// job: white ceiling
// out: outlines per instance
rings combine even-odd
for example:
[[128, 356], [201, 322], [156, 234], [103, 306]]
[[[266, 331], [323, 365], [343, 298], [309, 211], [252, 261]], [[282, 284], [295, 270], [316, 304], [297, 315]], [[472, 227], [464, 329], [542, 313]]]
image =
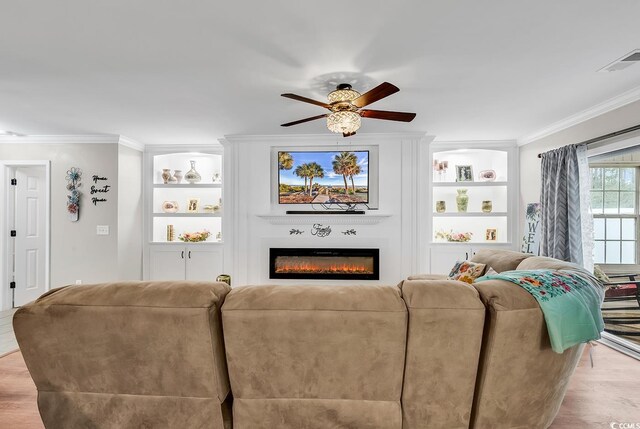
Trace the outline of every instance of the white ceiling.
[[402, 91], [371, 106], [375, 109], [413, 111], [419, 115], [411, 124], [365, 119], [361, 132], [427, 131], [441, 140], [474, 139], [514, 139], [522, 136], [640, 85], [640, 63], [619, 73], [596, 73], [599, 68], [640, 46], [640, 3], [636, 0], [532, 0], [348, 1], [326, 0], [319, 2], [300, 1], [130, 0], [89, 1], [85, 0], [3, 0], [0, 10], [0, 128], [26, 134], [122, 134], [147, 144], [211, 142], [226, 134], [328, 133], [322, 120], [284, 129], [278, 124], [322, 113], [322, 108], [279, 97], [285, 91], [322, 100], [333, 84], [345, 80], [362, 92], [386, 80], [398, 86]]

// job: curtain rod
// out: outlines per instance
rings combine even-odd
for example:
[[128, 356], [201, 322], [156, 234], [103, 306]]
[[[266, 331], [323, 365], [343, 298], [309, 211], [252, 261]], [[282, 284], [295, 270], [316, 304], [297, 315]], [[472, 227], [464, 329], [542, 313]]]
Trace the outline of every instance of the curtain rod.
[[[578, 145], [585, 144], [587, 145], [595, 143], [611, 138], [621, 135], [629, 133], [635, 131], [640, 130], [640, 124], [638, 125], [621, 130], [597, 137], [578, 143], [573, 145]], [[539, 153], [537, 158], [542, 158], [543, 153]]]

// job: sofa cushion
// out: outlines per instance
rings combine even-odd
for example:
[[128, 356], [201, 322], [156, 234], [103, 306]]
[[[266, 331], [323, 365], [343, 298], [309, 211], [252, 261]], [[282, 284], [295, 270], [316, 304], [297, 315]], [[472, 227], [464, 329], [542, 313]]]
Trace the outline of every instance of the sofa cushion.
[[475, 279], [480, 277], [485, 270], [487, 264], [478, 263], [467, 261], [458, 261], [454, 266], [448, 275], [448, 279], [453, 280], [457, 280], [462, 281], [468, 283], [472, 283]]
[[488, 249], [481, 249], [471, 258], [470, 262], [476, 262], [485, 264], [491, 267], [498, 272], [508, 271], [516, 269], [520, 263], [534, 255], [524, 253], [506, 250]]

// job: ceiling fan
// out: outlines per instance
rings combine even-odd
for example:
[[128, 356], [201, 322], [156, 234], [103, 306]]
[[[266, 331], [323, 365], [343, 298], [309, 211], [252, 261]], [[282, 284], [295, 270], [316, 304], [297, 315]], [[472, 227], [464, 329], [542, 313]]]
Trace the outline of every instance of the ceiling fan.
[[352, 89], [351, 85], [344, 83], [337, 86], [335, 90], [328, 94], [328, 103], [318, 101], [290, 93], [280, 94], [284, 97], [324, 107], [331, 112], [283, 124], [280, 126], [287, 127], [327, 117], [327, 128], [336, 133], [342, 133], [344, 138], [354, 135], [361, 125], [361, 117], [395, 121], [410, 122], [416, 117], [415, 113], [362, 109], [364, 107], [399, 91], [397, 87], [387, 82], [384, 82], [366, 93], [362, 94]]

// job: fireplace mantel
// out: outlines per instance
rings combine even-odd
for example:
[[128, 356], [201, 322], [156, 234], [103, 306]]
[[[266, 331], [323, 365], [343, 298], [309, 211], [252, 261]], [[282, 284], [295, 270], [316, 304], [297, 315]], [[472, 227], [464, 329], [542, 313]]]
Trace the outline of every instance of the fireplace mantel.
[[328, 223], [336, 225], [372, 225], [377, 224], [391, 217], [391, 214], [371, 214], [367, 213], [362, 215], [349, 214], [333, 215], [323, 214], [320, 212], [316, 214], [301, 215], [273, 214], [256, 215], [258, 217], [265, 220], [274, 225], [304, 225], [318, 223]]

